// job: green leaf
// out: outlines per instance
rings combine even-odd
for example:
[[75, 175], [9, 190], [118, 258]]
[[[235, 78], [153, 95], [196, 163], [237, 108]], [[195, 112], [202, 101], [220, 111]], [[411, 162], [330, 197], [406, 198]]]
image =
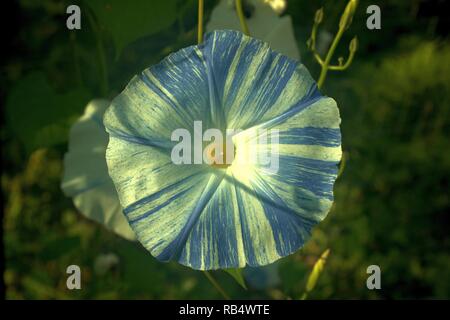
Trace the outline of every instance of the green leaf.
[[177, 17], [176, 0], [153, 1], [145, 0], [136, 0], [131, 2], [120, 0], [91, 0], [87, 2], [94, 12], [97, 18], [100, 27], [104, 28], [110, 32], [116, 46], [116, 55], [117, 57], [124, 47], [141, 37], [154, 34], [168, 27], [173, 24]]
[[322, 254], [321, 256], [315, 264], [311, 273], [309, 276], [307, 281], [305, 293], [304, 293], [300, 299], [305, 300], [309, 294], [315, 287], [317, 283], [319, 277], [322, 272], [329, 254], [330, 250], [326, 249]]
[[230, 275], [235, 279], [237, 283], [245, 289], [247, 289], [244, 278], [242, 274], [242, 269], [240, 268], [232, 268], [230, 269], [224, 269], [224, 271], [228, 273]]
[[21, 142], [25, 145], [28, 152], [38, 147], [46, 147], [67, 141], [70, 126], [77, 115], [81, 113], [89, 97], [89, 93], [84, 88], [76, 88], [64, 93], [57, 93], [47, 82], [44, 74], [40, 72], [34, 72], [19, 80], [11, 90], [6, 103], [6, 113], [7, 123]]

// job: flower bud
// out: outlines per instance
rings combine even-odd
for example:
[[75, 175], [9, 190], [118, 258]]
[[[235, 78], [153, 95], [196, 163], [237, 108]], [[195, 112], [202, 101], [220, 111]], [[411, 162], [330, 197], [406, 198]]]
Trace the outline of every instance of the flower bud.
[[320, 9], [316, 11], [314, 21], [315, 24], [320, 24], [322, 22], [323, 18], [323, 8], [320, 8]]
[[358, 40], [356, 36], [351, 40], [351, 41], [349, 45], [349, 51], [351, 52], [355, 52], [358, 48]]
[[339, 28], [344, 30], [348, 29], [348, 28], [352, 22], [353, 17], [357, 6], [358, 4], [358, 0], [350, 0], [347, 5], [341, 17], [339, 25]]

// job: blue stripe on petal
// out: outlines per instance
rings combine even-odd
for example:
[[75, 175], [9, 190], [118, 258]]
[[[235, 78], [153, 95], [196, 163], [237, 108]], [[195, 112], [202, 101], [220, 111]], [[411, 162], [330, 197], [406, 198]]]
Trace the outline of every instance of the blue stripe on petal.
[[[285, 256], [290, 254], [295, 251], [303, 245], [309, 237], [312, 228], [317, 222], [312, 218], [315, 212], [320, 212], [321, 208], [319, 206], [308, 208], [311, 214], [310, 218], [305, 217], [300, 215], [291, 209], [280, 196], [277, 195], [267, 182], [260, 178], [259, 177], [257, 183], [259, 191], [257, 194], [262, 194], [271, 201], [260, 199], [266, 215], [271, 224], [278, 252], [280, 256]], [[297, 192], [302, 193], [299, 189]]]
[[168, 192], [180, 186], [185, 183], [195, 175], [199, 173], [197, 172], [195, 173], [175, 182], [174, 184], [170, 185], [159, 190], [155, 193], [149, 195], [140, 199], [124, 208], [124, 214], [127, 214], [138, 209], [144, 205], [149, 203], [149, 202], [153, 201], [159, 197], [163, 194]]
[[297, 114], [301, 112], [318, 101], [323, 98], [320, 93], [316, 85], [312, 85], [314, 86], [309, 87], [307, 92], [305, 96], [301, 97], [295, 104], [290, 107], [284, 112], [271, 119], [257, 125], [261, 129], [270, 129], [274, 128], [278, 125]]
[[[218, 93], [223, 93], [226, 80], [228, 74], [234, 58], [241, 45], [243, 34], [231, 31], [225, 31], [221, 32], [213, 32], [209, 33], [205, 36], [205, 40], [199, 47], [203, 53], [208, 67], [208, 72], [210, 73], [214, 80], [215, 87]], [[223, 104], [223, 97], [219, 94], [219, 103]]]
[[130, 224], [132, 225], [146, 218], [152, 214], [159, 211], [175, 200], [187, 194], [189, 190], [185, 189], [171, 197], [161, 204], [151, 209], [140, 216], [136, 218], [132, 219], [129, 219]]
[[316, 145], [329, 147], [333, 147], [340, 146], [341, 142], [341, 135], [339, 129], [329, 128], [322, 128], [307, 127], [303, 128], [294, 128], [287, 131], [283, 132], [279, 135], [279, 144], [291, 144], [312, 145]]
[[203, 213], [196, 224], [193, 228], [187, 241], [187, 244], [179, 260], [182, 264], [190, 266], [196, 269], [215, 269], [219, 267], [224, 268], [233, 268], [238, 266], [245, 267], [245, 260], [243, 256], [243, 248], [240, 240], [241, 236], [241, 231], [238, 225], [239, 221], [239, 217], [229, 211], [228, 206], [232, 206], [236, 200], [233, 196], [234, 188], [232, 185], [223, 182], [219, 187]]
[[308, 190], [321, 197], [324, 197], [331, 200], [333, 199], [333, 185], [338, 171], [338, 167], [336, 162], [302, 158], [287, 156], [280, 156], [279, 163], [279, 170], [276, 175], [281, 178], [286, 178], [289, 183], [303, 189]]
[[196, 206], [190, 214], [184, 226], [173, 241], [156, 257], [162, 261], [168, 261], [174, 259], [179, 259], [179, 256], [186, 242], [186, 240], [195, 224], [204, 210], [206, 206], [213, 196], [223, 178], [223, 175], [217, 176], [213, 175], [208, 182], [200, 197], [196, 201]]

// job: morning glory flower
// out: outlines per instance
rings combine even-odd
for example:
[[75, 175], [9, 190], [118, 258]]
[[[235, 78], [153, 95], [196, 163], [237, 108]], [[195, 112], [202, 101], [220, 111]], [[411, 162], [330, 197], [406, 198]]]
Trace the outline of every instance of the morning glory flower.
[[102, 119], [104, 113], [111, 101], [103, 99], [95, 99], [88, 103], [82, 116], [71, 127], [69, 139], [69, 149], [64, 158], [64, 172], [61, 187], [66, 196], [71, 197], [76, 208], [86, 217], [103, 225], [108, 229], [128, 240], [135, 240], [135, 235], [123, 214], [113, 182], [108, 174], [105, 156], [108, 139], [108, 135], [105, 130]]
[[[341, 155], [340, 116], [335, 100], [322, 96], [304, 65], [274, 51], [265, 43], [236, 31], [225, 30], [208, 33], [203, 43], [185, 48], [168, 56], [160, 63], [150, 67], [133, 78], [121, 94], [114, 99], [105, 113], [104, 123], [110, 138], [106, 154], [109, 173], [116, 187], [124, 213], [142, 245], [161, 262], [173, 260], [195, 269], [204, 270], [267, 265], [300, 249], [309, 238], [313, 227], [325, 218], [333, 202], [333, 188]], [[175, 164], [170, 154], [177, 142], [172, 140], [172, 133], [181, 128], [190, 132], [195, 141], [195, 123], [201, 121], [204, 131], [213, 128], [242, 130], [232, 137], [235, 155], [233, 162], [227, 165], [203, 164]], [[268, 170], [268, 165], [236, 160], [246, 157], [251, 144], [256, 154], [274, 150], [278, 151], [278, 170]], [[278, 130], [278, 142], [259, 140], [259, 133], [265, 130]]]

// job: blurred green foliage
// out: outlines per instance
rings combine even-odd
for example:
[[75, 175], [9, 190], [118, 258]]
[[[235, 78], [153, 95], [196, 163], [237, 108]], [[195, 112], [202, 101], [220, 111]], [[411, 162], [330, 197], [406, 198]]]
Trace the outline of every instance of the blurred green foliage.
[[86, 3], [92, 8], [100, 26], [110, 31], [116, 47], [118, 55], [125, 46], [141, 37], [150, 35], [169, 27], [176, 19], [176, 0], [154, 1], [136, 0], [131, 4], [125, 1], [115, 0], [92, 0]]
[[[449, 182], [450, 172], [450, 48], [446, 25], [447, 17], [441, 1], [380, 0], [382, 12], [382, 30], [370, 31], [365, 28], [365, 9], [371, 1], [361, 1], [352, 25], [341, 43], [348, 43], [353, 34], [357, 34], [360, 44], [356, 58], [349, 70], [341, 73], [330, 72], [323, 90], [338, 101], [342, 119], [343, 147], [347, 157], [346, 167], [335, 188], [335, 204], [327, 219], [314, 230], [312, 238], [303, 249], [277, 263], [281, 283], [268, 289], [243, 288], [225, 272], [211, 272], [232, 298], [298, 298], [304, 292], [309, 274], [323, 251], [330, 247], [329, 258], [308, 298], [450, 298]], [[82, 19], [82, 30], [69, 32], [65, 27], [67, 1], [47, 0], [40, 2], [21, 0], [15, 6], [21, 17], [11, 54], [4, 62], [0, 79], [2, 89], [8, 94], [2, 95], [6, 123], [1, 129], [2, 147], [2, 173], [1, 180], [5, 214], [3, 223], [6, 264], [4, 278], [8, 299], [128, 299], [221, 298], [203, 274], [173, 263], [163, 264], [156, 261], [138, 244], [121, 239], [97, 224], [82, 217], [60, 190], [63, 155], [67, 147], [67, 131], [74, 119], [81, 114], [88, 99], [101, 97], [110, 98], [119, 92], [132, 76], [172, 52], [196, 41], [197, 1], [168, 1], [166, 7], [158, 0], [158, 15], [142, 33], [143, 20], [119, 24], [121, 35], [114, 31], [115, 19], [130, 19], [132, 10], [122, 16], [104, 16], [92, 5], [96, 26]], [[345, 1], [300, 1], [290, 0], [286, 14], [292, 15], [298, 45], [304, 62], [316, 79], [319, 71], [306, 47], [315, 11], [324, 6], [323, 29], [335, 33]], [[82, 291], [66, 290], [66, 266], [77, 263], [82, 269]], [[369, 291], [366, 287], [366, 268], [372, 264], [380, 265], [382, 290]], [[117, 263], [100, 267], [103, 255], [117, 256]], [[206, 1], [206, 20], [217, 1]], [[337, 49], [336, 58], [348, 53], [345, 45]], [[103, 39], [103, 49], [98, 51], [97, 38]], [[87, 4], [77, 1], [83, 11]], [[108, 68], [102, 71], [102, 58]], [[106, 78], [106, 95], [102, 84]], [[97, 1], [103, 4], [117, 1]]]
[[69, 126], [79, 115], [88, 101], [90, 96], [88, 91], [81, 87], [70, 89], [66, 92], [62, 93], [56, 93], [46, 80], [43, 72], [34, 72], [28, 74], [18, 82], [11, 88], [6, 105], [6, 114], [8, 123], [14, 131], [14, 134], [21, 140], [28, 151], [35, 149], [37, 147], [45, 147], [54, 145], [60, 143], [65, 143], [67, 140]]

